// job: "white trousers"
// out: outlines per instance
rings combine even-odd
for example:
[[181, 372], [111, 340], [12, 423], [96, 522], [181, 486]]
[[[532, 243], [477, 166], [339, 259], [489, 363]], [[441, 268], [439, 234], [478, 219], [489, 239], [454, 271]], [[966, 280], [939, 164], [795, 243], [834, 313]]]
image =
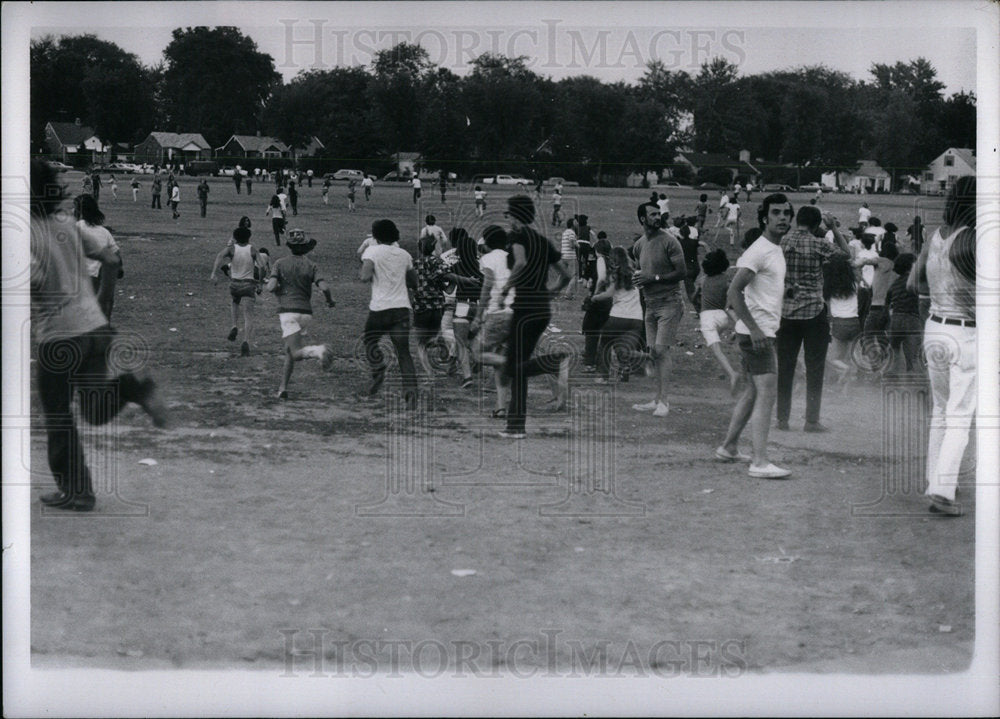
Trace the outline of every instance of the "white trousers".
[[955, 325], [947, 325], [928, 319], [925, 325], [923, 348], [927, 360], [933, 403], [927, 461], [928, 495], [935, 494], [954, 501], [958, 482], [959, 468], [968, 442], [970, 428], [976, 408], [977, 395], [976, 366], [976, 329]]

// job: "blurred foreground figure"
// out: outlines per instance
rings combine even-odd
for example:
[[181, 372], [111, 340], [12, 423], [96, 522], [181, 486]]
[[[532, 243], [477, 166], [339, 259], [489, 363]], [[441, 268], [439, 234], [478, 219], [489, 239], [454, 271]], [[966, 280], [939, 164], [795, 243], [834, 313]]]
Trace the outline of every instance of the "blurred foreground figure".
[[[65, 194], [52, 169], [42, 161], [31, 161], [30, 285], [31, 289], [31, 324], [37, 347], [37, 387], [43, 409], [48, 448], [48, 462], [59, 490], [40, 497], [43, 504], [63, 510], [90, 511], [96, 506], [93, 488], [72, 409], [73, 394], [78, 394], [81, 415], [91, 424], [105, 424], [114, 418], [128, 401], [141, 405], [158, 427], [166, 426], [166, 412], [151, 378], [140, 379], [130, 372], [115, 376], [109, 369], [109, 355], [113, 356], [115, 335], [97, 301], [84, 261], [85, 257], [72, 213], [59, 211]], [[121, 263], [119, 258], [109, 246], [91, 256], [109, 268]]]

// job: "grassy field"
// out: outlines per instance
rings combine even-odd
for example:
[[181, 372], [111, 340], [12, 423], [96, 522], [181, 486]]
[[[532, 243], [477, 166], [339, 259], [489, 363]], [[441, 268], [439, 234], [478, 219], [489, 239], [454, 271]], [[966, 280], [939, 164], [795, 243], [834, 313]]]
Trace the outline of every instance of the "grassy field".
[[[368, 374], [358, 360], [358, 342], [367, 310], [368, 288], [357, 281], [355, 250], [375, 218], [395, 219], [409, 250], [428, 211], [447, 229], [460, 223], [473, 233], [500, 220], [507, 188], [488, 188], [488, 216], [475, 220], [468, 186], [449, 193], [446, 205], [429, 189], [417, 207], [407, 186], [378, 185], [371, 201], [348, 214], [345, 186], [336, 184], [325, 207], [318, 182], [300, 192], [299, 215], [288, 221], [319, 241], [312, 255], [330, 281], [337, 308], [316, 304], [311, 337], [332, 346], [338, 359], [329, 375], [307, 362], [295, 369], [288, 402], [277, 401], [281, 341], [273, 296], [259, 300], [257, 341], [246, 359], [225, 339], [230, 326], [226, 282], [208, 282], [212, 264], [242, 214], [253, 218], [253, 243], [281, 257], [264, 216], [270, 188], [255, 182], [252, 196], [237, 195], [230, 180], [213, 178], [208, 218], [199, 218], [193, 179], [182, 178], [180, 218], [150, 208], [148, 175], [135, 204], [124, 179], [115, 202], [105, 186], [101, 204], [125, 258], [113, 323], [134, 347], [133, 361], [158, 377], [175, 420], [173, 429], [156, 431], [137, 408], [128, 409], [112, 428], [86, 430], [90, 462], [100, 481], [97, 513], [70, 517], [32, 509], [32, 657], [37, 665], [258, 668], [282, 672], [290, 652], [303, 675], [312, 671], [317, 638], [327, 674], [374, 654], [377, 671], [416, 669], [438, 655], [411, 651], [421, 642], [448, 648], [443, 663], [453, 668], [471, 645], [484, 672], [536, 666], [571, 673], [586, 657], [603, 656], [612, 674], [634, 648], [647, 668], [674, 666], [683, 674], [845, 667], [860, 671], [949, 671], [967, 665], [974, 633], [973, 520], [934, 520], [919, 496], [923, 442], [922, 385], [888, 388], [871, 379], [824, 397], [823, 419], [834, 431], [822, 436], [802, 434], [803, 387], [797, 382], [791, 432], [772, 432], [773, 459], [795, 471], [791, 482], [749, 480], [743, 467], [712, 462], [732, 408], [727, 389], [689, 311], [678, 338], [669, 417], [660, 420], [629, 409], [654, 391], [645, 377], [597, 392], [590, 377], [575, 372], [571, 411], [545, 415], [539, 407], [550, 397], [544, 382], [532, 382], [526, 443], [496, 439], [489, 385], [462, 391], [456, 378], [437, 377], [416, 416], [355, 398]], [[569, 188], [563, 213], [584, 213], [618, 245], [638, 232], [634, 209], [649, 190]], [[932, 229], [941, 213], [941, 199], [868, 196], [875, 214], [904, 228], [918, 212]], [[582, 347], [580, 302], [557, 302], [549, 343]], [[34, 495], [48, 490], [43, 431], [32, 438]], [[849, 225], [857, 221], [858, 196], [829, 196], [822, 204]], [[671, 213], [692, 212], [698, 192], [671, 190]], [[404, 642], [395, 659], [382, 642]], [[702, 647], [709, 662], [693, 661], [692, 647]], [[67, 173], [70, 190], [79, 191], [80, 174]]]

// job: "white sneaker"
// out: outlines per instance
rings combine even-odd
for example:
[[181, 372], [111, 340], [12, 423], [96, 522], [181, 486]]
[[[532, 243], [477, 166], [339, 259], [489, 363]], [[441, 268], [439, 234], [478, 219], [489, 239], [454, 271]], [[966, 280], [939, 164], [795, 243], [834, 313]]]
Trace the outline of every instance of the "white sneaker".
[[653, 416], [658, 417], [666, 417], [669, 413], [669, 404], [660, 402], [657, 406], [653, 413]]
[[759, 466], [751, 464], [748, 471], [749, 477], [768, 479], [782, 479], [787, 477], [791, 474], [790, 470], [778, 467], [772, 463], [763, 466]]
[[632, 407], [634, 410], [641, 411], [653, 411], [657, 409], [660, 403], [656, 399], [646, 403], [637, 404], [633, 404]]

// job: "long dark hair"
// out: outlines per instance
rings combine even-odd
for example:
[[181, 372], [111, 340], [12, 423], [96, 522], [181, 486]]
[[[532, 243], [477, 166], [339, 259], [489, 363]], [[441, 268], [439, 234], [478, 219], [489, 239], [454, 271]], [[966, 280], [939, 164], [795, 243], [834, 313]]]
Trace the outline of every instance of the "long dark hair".
[[949, 226], [955, 228], [963, 226], [975, 228], [976, 224], [976, 176], [966, 176], [959, 177], [952, 186], [946, 199], [943, 220]]
[[103, 225], [105, 216], [99, 208], [97, 202], [91, 194], [83, 194], [75, 197], [74, 202], [75, 215], [80, 219], [84, 220], [88, 225], [95, 226]]
[[824, 297], [831, 298], [846, 299], [857, 293], [857, 280], [849, 257], [842, 253], [835, 253], [824, 266]]
[[477, 243], [463, 227], [455, 227], [450, 230], [449, 237], [452, 245], [456, 250], [459, 260], [456, 266], [456, 273], [463, 276], [481, 279], [482, 275], [479, 266], [478, 250]]
[[608, 271], [609, 278], [614, 284], [615, 289], [622, 290], [629, 290], [633, 288], [632, 276], [634, 269], [632, 262], [627, 250], [623, 247], [617, 246], [611, 249]]

